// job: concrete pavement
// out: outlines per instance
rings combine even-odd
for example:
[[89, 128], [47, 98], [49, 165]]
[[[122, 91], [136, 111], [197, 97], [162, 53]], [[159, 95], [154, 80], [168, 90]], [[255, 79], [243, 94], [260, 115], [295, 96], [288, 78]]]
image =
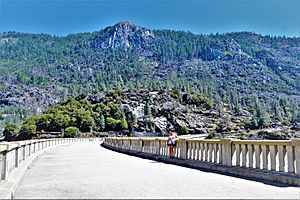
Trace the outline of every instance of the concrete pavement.
[[37, 159], [22, 180], [15, 194], [14, 198], [18, 199], [31, 198], [48, 198], [68, 198], [72, 199], [77, 198], [104, 198], [108, 199], [115, 198], [195, 198], [239, 198], [262, 198], [267, 199], [274, 198], [289, 199], [287, 198], [300, 199], [300, 189], [296, 187], [281, 187], [243, 179], [177, 166], [139, 158], [111, 151], [100, 147], [99, 142], [86, 142], [84, 143], [77, 143], [70, 145], [58, 147], [47, 152]]

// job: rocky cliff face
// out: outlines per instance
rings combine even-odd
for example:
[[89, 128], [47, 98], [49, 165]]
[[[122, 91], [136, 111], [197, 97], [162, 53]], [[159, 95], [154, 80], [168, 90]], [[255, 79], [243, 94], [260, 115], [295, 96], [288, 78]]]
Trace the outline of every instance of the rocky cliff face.
[[117, 48], [119, 47], [124, 49], [133, 48], [146, 48], [152, 44], [154, 37], [154, 33], [151, 31], [145, 28], [138, 26], [132, 22], [130, 21], [125, 21], [127, 22], [122, 22], [115, 24], [117, 25], [107, 27], [103, 30], [102, 34], [95, 37], [93, 43], [93, 47], [104, 48], [102, 49], [111, 48]]
[[[222, 102], [220, 108], [216, 105], [210, 108], [203, 107], [203, 105], [197, 106], [190, 101], [187, 101], [186, 97], [192, 94], [181, 93], [175, 99], [171, 92], [165, 91], [155, 91], [133, 89], [121, 91], [119, 98], [110, 98], [109, 94], [104, 95], [104, 93], [98, 94], [92, 94], [87, 96], [88, 100], [95, 103], [101, 103], [109, 101], [110, 104], [119, 102], [121, 111], [127, 116], [131, 115], [135, 116], [133, 128], [137, 135], [143, 135], [142, 133], [168, 134], [168, 128], [174, 128], [180, 134], [191, 134], [195, 137], [219, 137], [229, 137], [247, 139], [281, 139], [300, 138], [299, 129], [300, 128], [284, 125], [279, 122], [272, 116], [271, 126], [263, 129], [249, 129], [245, 121], [251, 121], [252, 116], [251, 112], [251, 108], [247, 106], [243, 106], [238, 114], [229, 104]], [[104, 98], [96, 98], [101, 95]]]

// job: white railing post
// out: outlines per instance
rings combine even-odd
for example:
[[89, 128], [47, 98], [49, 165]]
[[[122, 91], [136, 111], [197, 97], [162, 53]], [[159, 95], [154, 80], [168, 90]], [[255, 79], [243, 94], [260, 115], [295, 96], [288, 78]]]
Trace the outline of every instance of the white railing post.
[[296, 162], [295, 161], [296, 168], [295, 166], [296, 170], [296, 172], [299, 176], [300, 174], [300, 139], [292, 139], [292, 146], [294, 147], [295, 157], [294, 155]]
[[280, 172], [284, 172], [285, 164], [285, 155], [283, 145], [278, 145], [278, 150], [279, 166], [279, 170]]
[[242, 166], [245, 167], [246, 167], [246, 162], [247, 162], [246, 158], [247, 152], [246, 144], [242, 144], [241, 146], [242, 150]]
[[202, 161], [204, 161], [204, 144], [202, 141], [200, 144], [200, 149], [199, 150], [200, 154], [200, 158], [198, 158]]
[[212, 157], [213, 153], [212, 155], [213, 151], [212, 144], [208, 143], [209, 157], [208, 161], [211, 162], [212, 162]]
[[23, 146], [23, 152], [22, 150], [23, 157], [23, 161], [26, 160], [26, 150], [27, 142], [25, 142]]
[[235, 147], [235, 151], [236, 153], [235, 152], [236, 156], [236, 166], [240, 166], [240, 144], [236, 144], [234, 145]]
[[232, 146], [231, 148], [232, 139], [220, 139], [220, 140], [222, 147], [222, 163], [223, 165], [231, 167], [232, 165]]
[[260, 162], [261, 164], [260, 160], [260, 156], [261, 152], [260, 147], [259, 145], [254, 145], [255, 153], [255, 163], [256, 163], [255, 167], [258, 169], [260, 169]]
[[216, 163], [217, 163], [218, 150], [218, 146], [217, 143], [214, 143], [214, 158], [213, 162]]
[[289, 173], [293, 173], [295, 172], [294, 163], [294, 159], [293, 148], [290, 144], [290, 146], [286, 146], [287, 153], [288, 163], [288, 171]]
[[184, 139], [181, 139], [179, 140], [180, 144], [180, 158], [185, 159], [187, 159], [187, 140], [183, 138]]
[[276, 171], [276, 149], [275, 145], [271, 145], [269, 146], [270, 152], [270, 157], [271, 165], [271, 169], [272, 171]]
[[156, 155], [160, 155], [160, 142], [159, 138], [155, 138], [155, 149]]
[[15, 167], [18, 167], [20, 162], [20, 152], [21, 144], [20, 143], [16, 144], [19, 146], [17, 148], [16, 146], [15, 155]]
[[28, 149], [29, 153], [28, 151], [28, 157], [32, 156], [31, 155], [31, 149], [32, 149], [31, 145], [32, 145], [31, 141], [29, 141], [28, 147], [29, 151]]
[[193, 148], [192, 152], [193, 156], [192, 154], [192, 159], [196, 160], [196, 143], [194, 140], [192, 143], [192, 148]]
[[143, 142], [142, 138], [139, 138], [139, 142], [140, 148], [139, 146], [140, 152], [143, 152]]
[[204, 143], [204, 148], [205, 156], [205, 160], [203, 161], [208, 161], [208, 143]]
[[8, 144], [6, 145], [1, 146], [5, 148], [6, 149], [1, 149], [0, 160], [1, 167], [0, 168], [1, 169], [0, 173], [1, 177], [0, 176], [1, 180], [6, 180], [8, 175], [8, 162], [7, 155], [9, 146]]
[[268, 168], [268, 156], [267, 145], [262, 145], [262, 147], [261, 145], [262, 149], [263, 163], [263, 169], [267, 170]]
[[197, 140], [196, 145], [196, 160], [199, 160], [199, 154], [200, 148], [199, 150], [200, 146], [199, 148], [199, 143]]
[[248, 146], [248, 150], [249, 164], [249, 168], [253, 168], [254, 164], [253, 159], [253, 145], [249, 144]]

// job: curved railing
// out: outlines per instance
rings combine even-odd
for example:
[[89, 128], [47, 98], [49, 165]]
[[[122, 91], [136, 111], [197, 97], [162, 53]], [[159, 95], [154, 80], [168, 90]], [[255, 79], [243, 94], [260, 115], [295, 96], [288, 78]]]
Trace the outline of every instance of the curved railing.
[[24, 162], [35, 154], [43, 150], [49, 149], [51, 147], [67, 144], [82, 141], [86, 141], [91, 139], [87, 138], [57, 138], [55, 139], [49, 139], [31, 140], [12, 142], [1, 142], [0, 145], [0, 180], [7, 180], [9, 176], [14, 170], [15, 168], [19, 167], [20, 164]]
[[[211, 140], [205, 139], [187, 139], [181, 138], [177, 140], [177, 145], [175, 149], [175, 157], [189, 161], [190, 160], [195, 160], [204, 163], [210, 163], [228, 167], [235, 167], [251, 169], [255, 169], [286, 174], [297, 178], [300, 174], [300, 140], [296, 139], [290, 140], [248, 140], [226, 139], [215, 139]], [[168, 156], [169, 154], [167, 144], [167, 138], [150, 138], [116, 137], [110, 137], [105, 139], [104, 144], [112, 147], [134, 151], [148, 153], [159, 156]], [[300, 185], [300, 183], [296, 183], [296, 185]]]

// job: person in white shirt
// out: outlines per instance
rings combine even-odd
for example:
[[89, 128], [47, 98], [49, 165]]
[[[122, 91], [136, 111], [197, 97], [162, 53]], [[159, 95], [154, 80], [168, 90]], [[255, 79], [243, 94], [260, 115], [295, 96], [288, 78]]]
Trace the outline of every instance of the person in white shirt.
[[177, 136], [174, 129], [170, 129], [170, 134], [168, 138], [167, 144], [169, 148], [169, 153], [170, 159], [173, 159], [175, 157], [174, 153], [174, 149], [176, 146], [176, 142]]

